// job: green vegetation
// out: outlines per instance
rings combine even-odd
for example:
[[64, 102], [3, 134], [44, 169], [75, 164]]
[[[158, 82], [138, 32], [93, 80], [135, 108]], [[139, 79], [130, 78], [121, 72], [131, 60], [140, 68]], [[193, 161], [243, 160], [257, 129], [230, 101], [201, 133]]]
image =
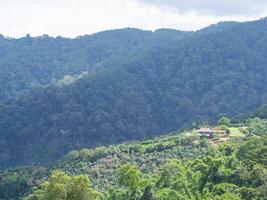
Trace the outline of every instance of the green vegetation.
[[151, 31], [143, 31], [136, 29], [123, 29], [121, 30], [107, 31], [96, 34], [83, 36], [72, 39], [59, 37], [55, 38], [46, 35], [39, 37], [32, 37], [28, 36], [18, 39], [5, 39], [4, 37], [0, 38], [0, 66], [1, 64], [0, 74], [1, 80], [0, 101], [9, 99], [24, 92], [30, 91], [35, 88], [41, 87], [55, 83], [66, 76], [73, 75], [78, 75], [85, 71], [92, 72], [97, 68], [100, 63], [114, 56], [124, 59], [126, 52], [129, 53], [129, 46], [134, 47], [147, 40], [153, 35]]
[[263, 106], [257, 109], [246, 114], [240, 115], [234, 118], [234, 121], [243, 121], [247, 119], [256, 118], [267, 119], [267, 105], [263, 105]]
[[87, 177], [83, 175], [75, 176], [70, 176], [61, 171], [54, 171], [50, 178], [45, 182], [42, 184], [40, 188], [31, 195], [24, 199], [27, 200], [49, 200], [47, 199], [56, 200], [94, 200], [98, 198], [99, 194], [91, 188], [91, 183]]
[[15, 40], [1, 39], [0, 68], [1, 81], [0, 98], [7, 100], [0, 105], [0, 168], [28, 164], [37, 164], [55, 161], [63, 155], [72, 150], [113, 144], [133, 140], [138, 140], [169, 132], [190, 128], [194, 121], [197, 124], [208, 121], [212, 123], [224, 116], [232, 117], [238, 114], [246, 113], [263, 105], [267, 100], [267, 75], [266, 66], [267, 18], [257, 21], [245, 23], [223, 23], [195, 32], [182, 32], [171, 30], [160, 30], [153, 32], [131, 29], [117, 30], [71, 39], [45, 37], [39, 38], [28, 37]]
[[231, 135], [230, 133], [230, 137], [234, 138], [238, 138], [243, 137], [246, 135], [242, 132], [245, 132], [246, 129], [243, 127], [244, 128], [235, 127], [231, 127], [229, 128]]
[[[215, 146], [213, 144], [216, 140], [201, 139], [194, 131], [162, 137], [142, 142], [101, 147], [94, 149], [85, 149], [78, 151], [72, 151], [64, 157], [64, 159], [52, 165], [44, 167], [29, 167], [6, 170], [1, 172], [0, 196], [5, 197], [0, 200], [15, 199], [37, 199], [58, 199], [60, 194], [60, 199], [68, 199], [74, 194], [76, 199], [91, 199], [94, 194], [94, 199], [105, 200], [149, 200], [190, 199], [219, 200], [226, 199], [262, 200], [266, 199], [267, 175], [267, 143], [266, 130], [267, 124], [266, 120], [250, 119], [239, 127], [230, 126], [229, 129], [234, 131], [229, 134], [229, 140], [223, 140]], [[87, 177], [91, 178], [92, 184]]]
[[106, 193], [102, 193], [102, 199], [119, 199], [123, 200], [127, 199], [131, 200], [138, 199], [175, 199], [211, 199], [245, 199], [249, 200], [253, 199], [258, 200], [266, 198], [266, 194], [267, 179], [266, 166], [267, 151], [266, 146], [267, 142], [266, 137], [259, 139], [250, 139], [244, 144], [237, 148], [230, 145], [222, 145], [218, 151], [208, 151], [206, 156], [201, 156], [193, 160], [189, 159], [181, 160], [173, 159], [167, 160], [165, 164], [159, 169], [158, 173], [152, 175], [142, 174], [136, 167], [129, 164], [122, 166], [118, 173], [118, 183]]
[[[5, 38], [0, 34], [0, 194], [0, 200], [267, 200], [267, 56], [267, 18], [256, 21], [241, 23], [229, 22], [217, 24], [195, 32], [185, 32], [167, 29], [153, 31], [144, 31], [130, 28], [103, 32], [70, 39], [58, 37], [54, 38], [45, 35], [41, 37], [26, 37], [18, 39]], [[163, 133], [171, 134], [159, 137]]]
[[230, 119], [225, 117], [222, 118], [218, 121], [218, 125], [222, 125], [227, 126], [229, 127], [231, 123]]

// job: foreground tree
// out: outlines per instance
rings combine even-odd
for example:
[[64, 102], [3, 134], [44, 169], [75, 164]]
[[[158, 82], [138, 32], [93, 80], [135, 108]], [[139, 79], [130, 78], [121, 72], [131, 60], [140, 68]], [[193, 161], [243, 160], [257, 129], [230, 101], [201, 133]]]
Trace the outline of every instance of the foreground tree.
[[24, 199], [27, 200], [49, 200], [47, 199], [56, 200], [94, 200], [98, 199], [99, 195], [99, 193], [92, 189], [92, 186], [90, 181], [87, 176], [84, 175], [70, 176], [65, 173], [61, 171], [54, 171], [52, 175], [47, 181], [42, 184], [40, 188], [31, 195]]
[[127, 190], [127, 194], [126, 195], [129, 200], [132, 199], [137, 199], [140, 197], [141, 193], [140, 188], [141, 190], [141, 184], [142, 180], [141, 177], [141, 173], [136, 167], [129, 164], [127, 164], [122, 167], [119, 172], [119, 185], [123, 187]]

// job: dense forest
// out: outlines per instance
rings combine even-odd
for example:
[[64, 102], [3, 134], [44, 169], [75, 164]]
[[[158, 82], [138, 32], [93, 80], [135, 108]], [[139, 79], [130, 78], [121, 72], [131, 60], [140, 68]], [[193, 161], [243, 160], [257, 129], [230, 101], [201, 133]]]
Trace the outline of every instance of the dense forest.
[[0, 131], [0, 167], [4, 167], [25, 164], [34, 164], [53, 161], [73, 149], [81, 149], [85, 147], [92, 147], [132, 140], [142, 139], [164, 133], [188, 128], [204, 121], [214, 121], [223, 116], [231, 116], [248, 112], [262, 106], [267, 100], [267, 59], [266, 55], [267, 31], [267, 18], [256, 21], [243, 23], [226, 22], [217, 24], [196, 32], [186, 32], [164, 29], [153, 32], [130, 29], [109, 31], [73, 39], [42, 37], [33, 38], [29, 36], [19, 39], [11, 39], [2, 37], [0, 41], [1, 49], [1, 78]]
[[1, 77], [0, 102], [14, 97], [24, 92], [29, 91], [34, 88], [38, 88], [57, 83], [58, 80], [63, 80], [72, 76], [77, 76], [84, 72], [89, 72], [91, 73], [100, 67], [102, 63], [112, 59], [118, 64], [123, 61], [124, 57], [132, 53], [132, 49], [141, 48], [145, 48], [142, 46], [152, 46], [155, 44], [173, 42], [190, 35], [190, 32], [182, 32], [174, 30], [161, 29], [154, 32], [150, 31], [145, 31], [128, 28], [119, 30], [106, 31], [91, 35], [80, 36], [74, 39], [63, 38], [61, 37], [53, 38], [46, 35], [39, 37], [32, 37], [29, 35], [19, 39], [6, 38], [0, 35], [0, 75]]
[[228, 135], [219, 135], [211, 139], [200, 137], [195, 130], [186, 131], [141, 142], [100, 147], [93, 149], [83, 149], [79, 151], [71, 151], [59, 161], [51, 165], [22, 167], [0, 171], [0, 200], [7, 200], [41, 200], [45, 199], [106, 200], [173, 200], [183, 199], [202, 200], [265, 200], [267, 195], [267, 136], [267, 121], [259, 118], [249, 118], [238, 124], [233, 124], [223, 118], [215, 126], [229, 130]]
[[267, 119], [267, 105], [265, 105], [261, 106], [261, 107], [250, 112], [245, 114], [241, 114], [234, 117], [233, 120], [233, 121], [237, 122], [241, 122], [249, 118], [256, 118]]

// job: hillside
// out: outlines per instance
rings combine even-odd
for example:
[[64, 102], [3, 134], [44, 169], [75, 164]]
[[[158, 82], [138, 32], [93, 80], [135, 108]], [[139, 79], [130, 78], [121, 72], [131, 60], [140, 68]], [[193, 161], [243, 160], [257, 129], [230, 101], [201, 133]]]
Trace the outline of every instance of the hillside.
[[[114, 32], [105, 32], [106, 37], [113, 33], [116, 42], [109, 40], [119, 51], [102, 59], [91, 56], [98, 61], [90, 63], [84, 60], [84, 54], [69, 55], [65, 58], [74, 58], [70, 65], [70, 73], [78, 73], [77, 77], [71, 78], [66, 77], [57, 84], [53, 84], [21, 94], [18, 98], [8, 100], [0, 105], [0, 167], [4, 167], [24, 164], [43, 163], [55, 160], [71, 150], [92, 147], [155, 136], [164, 133], [190, 127], [193, 122], [199, 123], [203, 121], [216, 120], [222, 116], [233, 116], [239, 113], [246, 113], [263, 105], [267, 100], [267, 69], [266, 44], [267, 40], [266, 19], [244, 23], [223, 23], [192, 33], [187, 33], [171, 30], [160, 30], [153, 33], [142, 32], [135, 30], [140, 36], [133, 40], [135, 45], [125, 45], [120, 48], [121, 42]], [[83, 77], [78, 74], [86, 68], [75, 71], [76, 66], [93, 66], [99, 69], [89, 72]], [[82, 37], [70, 42], [77, 45], [74, 49], [80, 49], [78, 41], [86, 39]], [[83, 64], [78, 65], [75, 58], [81, 58]], [[63, 74], [56, 77], [60, 79], [66, 75], [67, 69]], [[49, 76], [45, 84], [50, 82], [53, 76]], [[101, 44], [105, 50], [110, 49]], [[127, 33], [130, 39], [134, 37]], [[145, 36], [151, 34], [155, 36]], [[44, 63], [44, 67], [49, 66]]]
[[263, 105], [263, 106], [246, 114], [240, 115], [235, 117], [237, 118], [233, 119], [236, 121], [244, 121], [246, 119], [252, 118], [256, 118], [267, 119], [267, 105]]
[[202, 138], [197, 134], [196, 130], [188, 131], [141, 142], [101, 147], [94, 149], [85, 149], [78, 151], [72, 151], [59, 161], [53, 165], [25, 167], [0, 171], [0, 200], [12, 199], [16, 200], [21, 198], [31, 192], [36, 191], [36, 187], [50, 176], [54, 169], [61, 170], [72, 176], [80, 174], [88, 175], [92, 181], [94, 189], [102, 193], [104, 199], [130, 199], [119, 195], [124, 195], [131, 189], [120, 185], [121, 169], [128, 163], [137, 167], [143, 182], [138, 190], [136, 199], [139, 199], [149, 186], [150, 188], [150, 193], [162, 200], [169, 200], [172, 195], [179, 195], [172, 197], [175, 199], [179, 197], [183, 199], [188, 199], [190, 194], [190, 199], [243, 199], [248, 200], [255, 199], [260, 200], [266, 197], [267, 172], [266, 137], [267, 124], [266, 120], [251, 119], [243, 124], [233, 124], [226, 128], [230, 130], [229, 135], [218, 135], [211, 139]]
[[32, 37], [29, 35], [18, 39], [6, 38], [0, 35], [0, 63], [1, 67], [0, 72], [1, 81], [0, 98], [0, 102], [15, 97], [23, 92], [30, 91], [34, 88], [42, 87], [54, 83], [59, 79], [63, 79], [65, 75], [78, 75], [84, 72], [93, 72], [98, 68], [101, 63], [115, 57], [118, 62], [122, 61], [125, 56], [131, 53], [131, 49], [137, 48], [139, 46], [144, 44], [149, 45], [159, 38], [162, 42], [175, 41], [187, 36], [188, 32], [181, 32], [173, 30], [159, 30], [155, 32], [126, 28], [126, 29], [106, 31], [90, 35], [81, 36], [73, 39], [58, 37], [55, 38], [44, 35], [40, 37]]

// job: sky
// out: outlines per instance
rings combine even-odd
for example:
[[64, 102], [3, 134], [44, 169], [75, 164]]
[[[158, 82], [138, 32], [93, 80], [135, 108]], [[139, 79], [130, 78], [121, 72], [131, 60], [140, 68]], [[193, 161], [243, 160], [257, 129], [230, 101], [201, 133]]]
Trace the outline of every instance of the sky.
[[73, 38], [82, 35], [95, 33], [101, 31], [129, 27], [133, 27], [148, 30], [153, 30], [161, 28], [171, 28], [181, 30], [197, 30], [209, 25], [222, 21], [248, 21], [258, 19], [267, 16], [267, 0], [0, 0], [0, 33], [6, 36], [17, 38], [22, 37], [29, 33], [32, 36], [39, 36], [45, 34], [55, 37], [60, 36]]

